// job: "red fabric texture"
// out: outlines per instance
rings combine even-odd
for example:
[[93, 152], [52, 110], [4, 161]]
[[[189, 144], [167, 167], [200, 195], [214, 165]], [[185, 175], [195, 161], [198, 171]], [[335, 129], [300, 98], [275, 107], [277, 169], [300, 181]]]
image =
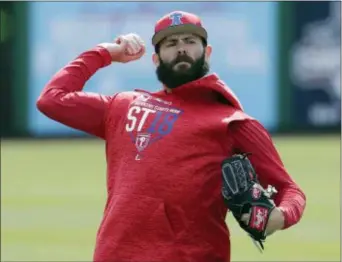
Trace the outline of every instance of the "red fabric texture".
[[221, 161], [239, 151], [252, 152], [251, 160], [263, 185], [273, 184], [278, 190], [276, 202], [284, 212], [286, 220], [286, 228], [300, 221], [305, 205], [305, 196], [298, 186], [286, 171], [268, 133], [259, 122], [244, 113], [241, 104], [231, 90], [214, 74], [205, 77], [177, 88], [171, 93], [163, 91], [152, 93], [137, 90], [119, 93], [112, 96], [105, 96], [82, 91], [88, 79], [100, 69], [111, 63], [110, 56], [105, 49], [97, 47], [82, 54], [59, 71], [45, 87], [37, 102], [38, 109], [47, 116], [56, 121], [104, 139], [106, 143], [107, 173], [107, 200], [102, 221], [98, 231], [93, 261], [130, 262], [166, 262], [170, 261], [185, 262], [225, 262], [230, 261], [230, 236], [225, 220], [227, 210], [223, 202], [221, 192]]

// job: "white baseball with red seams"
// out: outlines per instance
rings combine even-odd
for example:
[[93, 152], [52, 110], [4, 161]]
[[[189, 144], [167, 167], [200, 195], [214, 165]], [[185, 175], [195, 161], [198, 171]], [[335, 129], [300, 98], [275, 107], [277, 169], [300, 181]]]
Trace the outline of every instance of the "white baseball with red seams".
[[136, 60], [140, 59], [144, 55], [146, 51], [145, 44], [141, 37], [139, 35], [132, 33], [128, 33], [130, 34], [122, 35], [118, 36], [112, 43], [102, 43], [97, 46], [105, 48], [110, 54], [113, 62], [118, 62], [125, 63]]

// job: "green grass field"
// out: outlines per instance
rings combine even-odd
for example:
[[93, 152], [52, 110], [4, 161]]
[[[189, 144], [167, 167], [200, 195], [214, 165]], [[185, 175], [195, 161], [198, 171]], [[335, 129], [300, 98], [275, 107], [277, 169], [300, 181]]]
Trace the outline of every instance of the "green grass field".
[[[96, 231], [100, 222], [105, 201], [105, 171], [104, 144], [100, 141], [39, 141], [2, 141], [1, 150], [1, 209], [1, 261], [91, 261]], [[307, 194], [307, 206], [306, 211], [300, 223], [288, 230], [276, 233], [269, 238], [264, 253], [260, 254], [251, 241], [242, 231], [231, 217], [227, 219], [232, 235], [232, 261], [340, 261], [340, 137], [327, 137], [321, 136], [304, 138], [284, 137], [275, 138], [276, 145], [289, 171]]]

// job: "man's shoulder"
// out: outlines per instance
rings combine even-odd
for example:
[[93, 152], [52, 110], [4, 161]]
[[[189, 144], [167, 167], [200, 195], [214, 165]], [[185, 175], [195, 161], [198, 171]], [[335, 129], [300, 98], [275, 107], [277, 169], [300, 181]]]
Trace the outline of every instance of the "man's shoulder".
[[132, 91], [126, 91], [118, 92], [113, 96], [114, 104], [116, 104], [120, 102], [130, 102], [134, 100], [138, 97], [142, 95], [142, 93], [134, 90]]
[[227, 110], [226, 114], [223, 121], [228, 124], [237, 121], [243, 121], [254, 120], [256, 119], [242, 110], [237, 109], [233, 107], [229, 107], [230, 109], [231, 110]]
[[116, 99], [133, 99], [140, 94], [134, 90], [132, 91], [123, 91], [116, 93], [115, 98]]

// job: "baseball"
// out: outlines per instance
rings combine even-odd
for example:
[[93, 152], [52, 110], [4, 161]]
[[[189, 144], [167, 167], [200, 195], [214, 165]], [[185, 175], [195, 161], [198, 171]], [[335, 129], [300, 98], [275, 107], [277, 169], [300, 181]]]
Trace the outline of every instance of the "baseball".
[[125, 36], [124, 37], [127, 42], [128, 42], [125, 52], [127, 55], [131, 55], [134, 56], [138, 54], [142, 51], [144, 46], [144, 42], [141, 37], [136, 34], [132, 33]]

